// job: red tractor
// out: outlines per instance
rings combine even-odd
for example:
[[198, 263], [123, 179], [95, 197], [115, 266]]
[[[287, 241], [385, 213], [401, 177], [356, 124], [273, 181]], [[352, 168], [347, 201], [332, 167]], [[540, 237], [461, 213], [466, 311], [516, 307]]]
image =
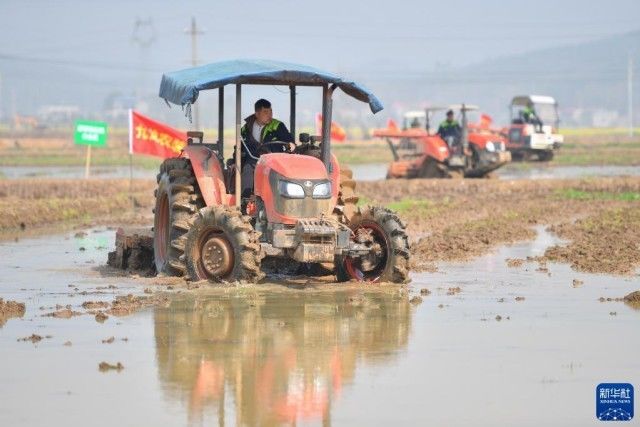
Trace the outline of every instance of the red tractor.
[[[375, 130], [373, 136], [385, 138], [393, 155], [394, 159], [387, 172], [387, 178], [453, 178], [457, 177], [478, 178], [485, 177], [492, 171], [511, 161], [510, 153], [505, 149], [506, 140], [500, 133], [492, 130], [488, 126], [468, 124], [467, 113], [477, 109], [477, 107], [463, 104], [446, 107], [432, 107], [425, 110], [405, 113], [402, 130], [392, 125], [384, 129]], [[431, 131], [431, 119], [434, 113], [445, 109], [459, 112], [460, 119], [460, 134], [455, 137], [443, 137]]]
[[[190, 132], [187, 145], [179, 157], [166, 160], [161, 166], [156, 194], [154, 229], [154, 258], [157, 272], [173, 275], [184, 275], [193, 280], [257, 282], [264, 277], [261, 262], [265, 255], [305, 263], [332, 263], [338, 280], [408, 282], [409, 254], [408, 238], [403, 224], [395, 213], [382, 207], [358, 207], [354, 181], [349, 170], [340, 166], [335, 156], [331, 153], [330, 136], [333, 92], [338, 88], [356, 99], [368, 103], [374, 114], [384, 108], [375, 96], [358, 84], [317, 69], [295, 64], [258, 60], [240, 60], [220, 62], [164, 74], [159, 95], [168, 102], [183, 106], [188, 114], [202, 89], [218, 89], [219, 114], [217, 143], [204, 143], [202, 132]], [[243, 85], [282, 85], [290, 87], [290, 131], [295, 136], [296, 87], [304, 86], [322, 89], [323, 115], [321, 136], [300, 135], [300, 143], [293, 148], [287, 143], [278, 141], [265, 144], [255, 168], [253, 195], [241, 197], [241, 155], [224, 162], [223, 120], [224, 108], [224, 85], [234, 84], [236, 96], [235, 125], [235, 152], [239, 154], [246, 145], [241, 136], [241, 92]]]

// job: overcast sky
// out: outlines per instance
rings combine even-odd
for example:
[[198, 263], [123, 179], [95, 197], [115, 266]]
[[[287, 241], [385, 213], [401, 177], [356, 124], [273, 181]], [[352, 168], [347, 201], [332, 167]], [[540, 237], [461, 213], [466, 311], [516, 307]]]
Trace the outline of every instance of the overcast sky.
[[[198, 24], [205, 32], [199, 39], [199, 55], [203, 61], [240, 57], [260, 57], [297, 61], [339, 71], [371, 65], [417, 69], [438, 66], [459, 66], [498, 56], [595, 39], [640, 28], [640, 0], [615, 0], [603, 2], [540, 0], [524, 2], [459, 0], [445, 1], [408, 0], [402, 1], [352, 1], [342, 0], [308, 1], [292, 0], [262, 1], [235, 0], [231, 1], [188, 1], [0, 0], [0, 54], [111, 64], [115, 67], [140, 67], [144, 61], [146, 68], [164, 70], [188, 65], [190, 57], [190, 40], [182, 31], [189, 25], [190, 16], [195, 16]], [[134, 23], [137, 17], [152, 20], [155, 39], [146, 53], [133, 41]], [[146, 39], [152, 31], [144, 24], [137, 33], [138, 39]]]
[[[338, 0], [312, 1], [289, 0], [259, 1], [238, 0], [220, 1], [188, 0], [183, 1], [149, 0], [0, 0], [0, 64], [26, 64], [29, 72], [13, 73], [12, 80], [5, 78], [4, 110], [9, 110], [9, 91], [17, 92], [20, 110], [21, 89], [46, 81], [48, 67], [66, 66], [80, 86], [63, 90], [90, 91], [97, 88], [130, 93], [132, 87], [141, 87], [149, 94], [156, 93], [161, 73], [190, 66], [191, 54], [190, 37], [184, 33], [194, 15], [203, 34], [198, 36], [199, 63], [242, 57], [268, 58], [309, 64], [353, 78], [372, 88], [401, 79], [410, 79], [429, 70], [445, 76], [447, 70], [504, 56], [551, 47], [581, 43], [640, 29], [640, 0], [616, 0], [589, 2], [583, 0], [485, 1], [470, 0], [448, 1], [405, 0], [397, 1], [358, 1]], [[37, 104], [37, 89], [29, 105]], [[144, 22], [134, 30], [137, 18]], [[63, 95], [57, 102], [68, 102]]]

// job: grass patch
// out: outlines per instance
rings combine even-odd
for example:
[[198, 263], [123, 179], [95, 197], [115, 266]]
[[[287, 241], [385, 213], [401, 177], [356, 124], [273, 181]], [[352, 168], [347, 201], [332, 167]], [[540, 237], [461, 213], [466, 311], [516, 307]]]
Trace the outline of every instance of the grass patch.
[[556, 195], [563, 199], [572, 200], [606, 200], [629, 201], [635, 201], [640, 200], [640, 193], [627, 191], [621, 192], [593, 191], [586, 191], [574, 189], [560, 189], [556, 191]]
[[431, 201], [427, 200], [403, 199], [403, 200], [387, 204], [386, 207], [399, 213], [413, 212], [420, 211], [427, 211], [434, 208], [434, 205]]
[[[622, 135], [628, 135], [628, 128], [618, 127], [620, 128], [562, 128], [560, 131], [561, 134], [575, 136], [593, 136]], [[640, 134], [640, 128], [635, 128], [633, 133], [637, 135]]]

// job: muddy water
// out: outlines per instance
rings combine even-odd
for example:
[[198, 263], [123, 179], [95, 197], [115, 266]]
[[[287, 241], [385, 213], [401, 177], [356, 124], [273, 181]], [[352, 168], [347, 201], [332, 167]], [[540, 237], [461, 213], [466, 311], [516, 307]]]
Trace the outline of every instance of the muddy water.
[[[84, 178], [85, 174], [85, 166], [1, 166], [0, 171], [4, 178], [12, 179], [25, 178], [41, 178], [45, 177], [62, 178]], [[129, 178], [131, 173], [129, 167], [125, 166], [92, 166], [90, 173], [90, 177], [103, 179], [108, 178]], [[133, 168], [133, 178], [147, 178], [151, 179], [155, 178], [157, 171], [154, 169]]]
[[506, 179], [510, 180], [517, 179], [542, 179], [549, 178], [564, 179], [594, 177], [627, 176], [636, 176], [640, 175], [640, 167], [634, 166], [615, 166], [611, 165], [605, 166], [556, 166], [552, 164], [545, 164], [527, 163], [525, 168], [517, 164], [513, 166], [508, 165], [496, 171], [496, 175], [501, 179]]
[[[599, 303], [598, 297], [618, 297], [640, 288], [639, 277], [623, 278], [575, 273], [563, 265], [549, 264], [550, 276], [534, 263], [508, 269], [504, 258], [541, 254], [555, 239], [539, 228], [539, 237], [533, 242], [511, 246], [466, 264], [440, 264], [440, 273], [414, 275], [411, 295], [426, 287], [432, 292], [420, 305], [410, 304], [400, 288], [309, 286], [303, 290], [278, 285], [176, 292], [168, 307], [157, 307], [124, 317], [111, 317], [102, 325], [87, 315], [64, 319], [42, 317], [38, 307], [71, 304], [76, 310], [84, 300], [111, 300], [115, 293], [139, 293], [152, 282], [139, 279], [106, 277], [100, 267], [113, 240], [110, 232], [89, 233], [86, 237], [57, 236], [0, 244], [0, 297], [27, 302], [25, 318], [9, 320], [0, 333], [0, 425], [128, 426], [223, 425], [525, 425], [597, 425], [594, 404], [595, 386], [601, 382], [640, 382], [640, 334], [636, 334], [640, 312], [619, 302]], [[124, 364], [123, 371], [98, 372], [100, 361]], [[52, 336], [35, 344], [15, 340], [33, 333]], [[75, 289], [104, 293], [82, 296]], [[574, 289], [572, 279], [580, 279], [585, 283]], [[113, 344], [102, 344], [103, 338], [115, 337]], [[97, 289], [114, 284], [119, 289]]]
[[[640, 175], [640, 167], [630, 166], [557, 166], [532, 163], [522, 164], [518, 163], [513, 166], [508, 165], [495, 171], [495, 175], [499, 179], [511, 180], [528, 179], [539, 179], [552, 178], [561, 179], [591, 177], [602, 176], [636, 176]], [[350, 166], [353, 171], [356, 180], [367, 181], [385, 179], [388, 166], [387, 164], [363, 164], [359, 165]]]
[[[628, 166], [557, 166], [532, 163], [528, 163], [524, 168], [520, 163], [513, 167], [508, 165], [496, 171], [495, 174], [498, 179], [516, 180], [521, 179], [566, 178], [577, 178], [599, 176], [635, 176], [640, 175], [640, 167]], [[57, 167], [53, 166], [15, 166], [13, 167], [2, 167], [0, 171], [4, 178], [11, 179], [37, 177], [74, 178], [83, 178], [85, 171], [84, 167], [78, 166]], [[389, 164], [379, 163], [372, 164], [364, 164], [350, 165], [356, 180], [368, 181], [385, 179]], [[130, 174], [129, 168], [125, 166], [103, 166], [91, 168], [91, 178], [129, 178]], [[154, 179], [157, 171], [153, 169], [133, 168], [133, 178]]]

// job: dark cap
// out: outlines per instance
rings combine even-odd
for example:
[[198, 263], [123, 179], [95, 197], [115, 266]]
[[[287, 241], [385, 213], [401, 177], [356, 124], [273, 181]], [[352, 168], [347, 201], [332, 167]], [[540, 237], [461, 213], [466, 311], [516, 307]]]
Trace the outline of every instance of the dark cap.
[[454, 114], [453, 110], [448, 110], [446, 113], [446, 115], [452, 115]]

